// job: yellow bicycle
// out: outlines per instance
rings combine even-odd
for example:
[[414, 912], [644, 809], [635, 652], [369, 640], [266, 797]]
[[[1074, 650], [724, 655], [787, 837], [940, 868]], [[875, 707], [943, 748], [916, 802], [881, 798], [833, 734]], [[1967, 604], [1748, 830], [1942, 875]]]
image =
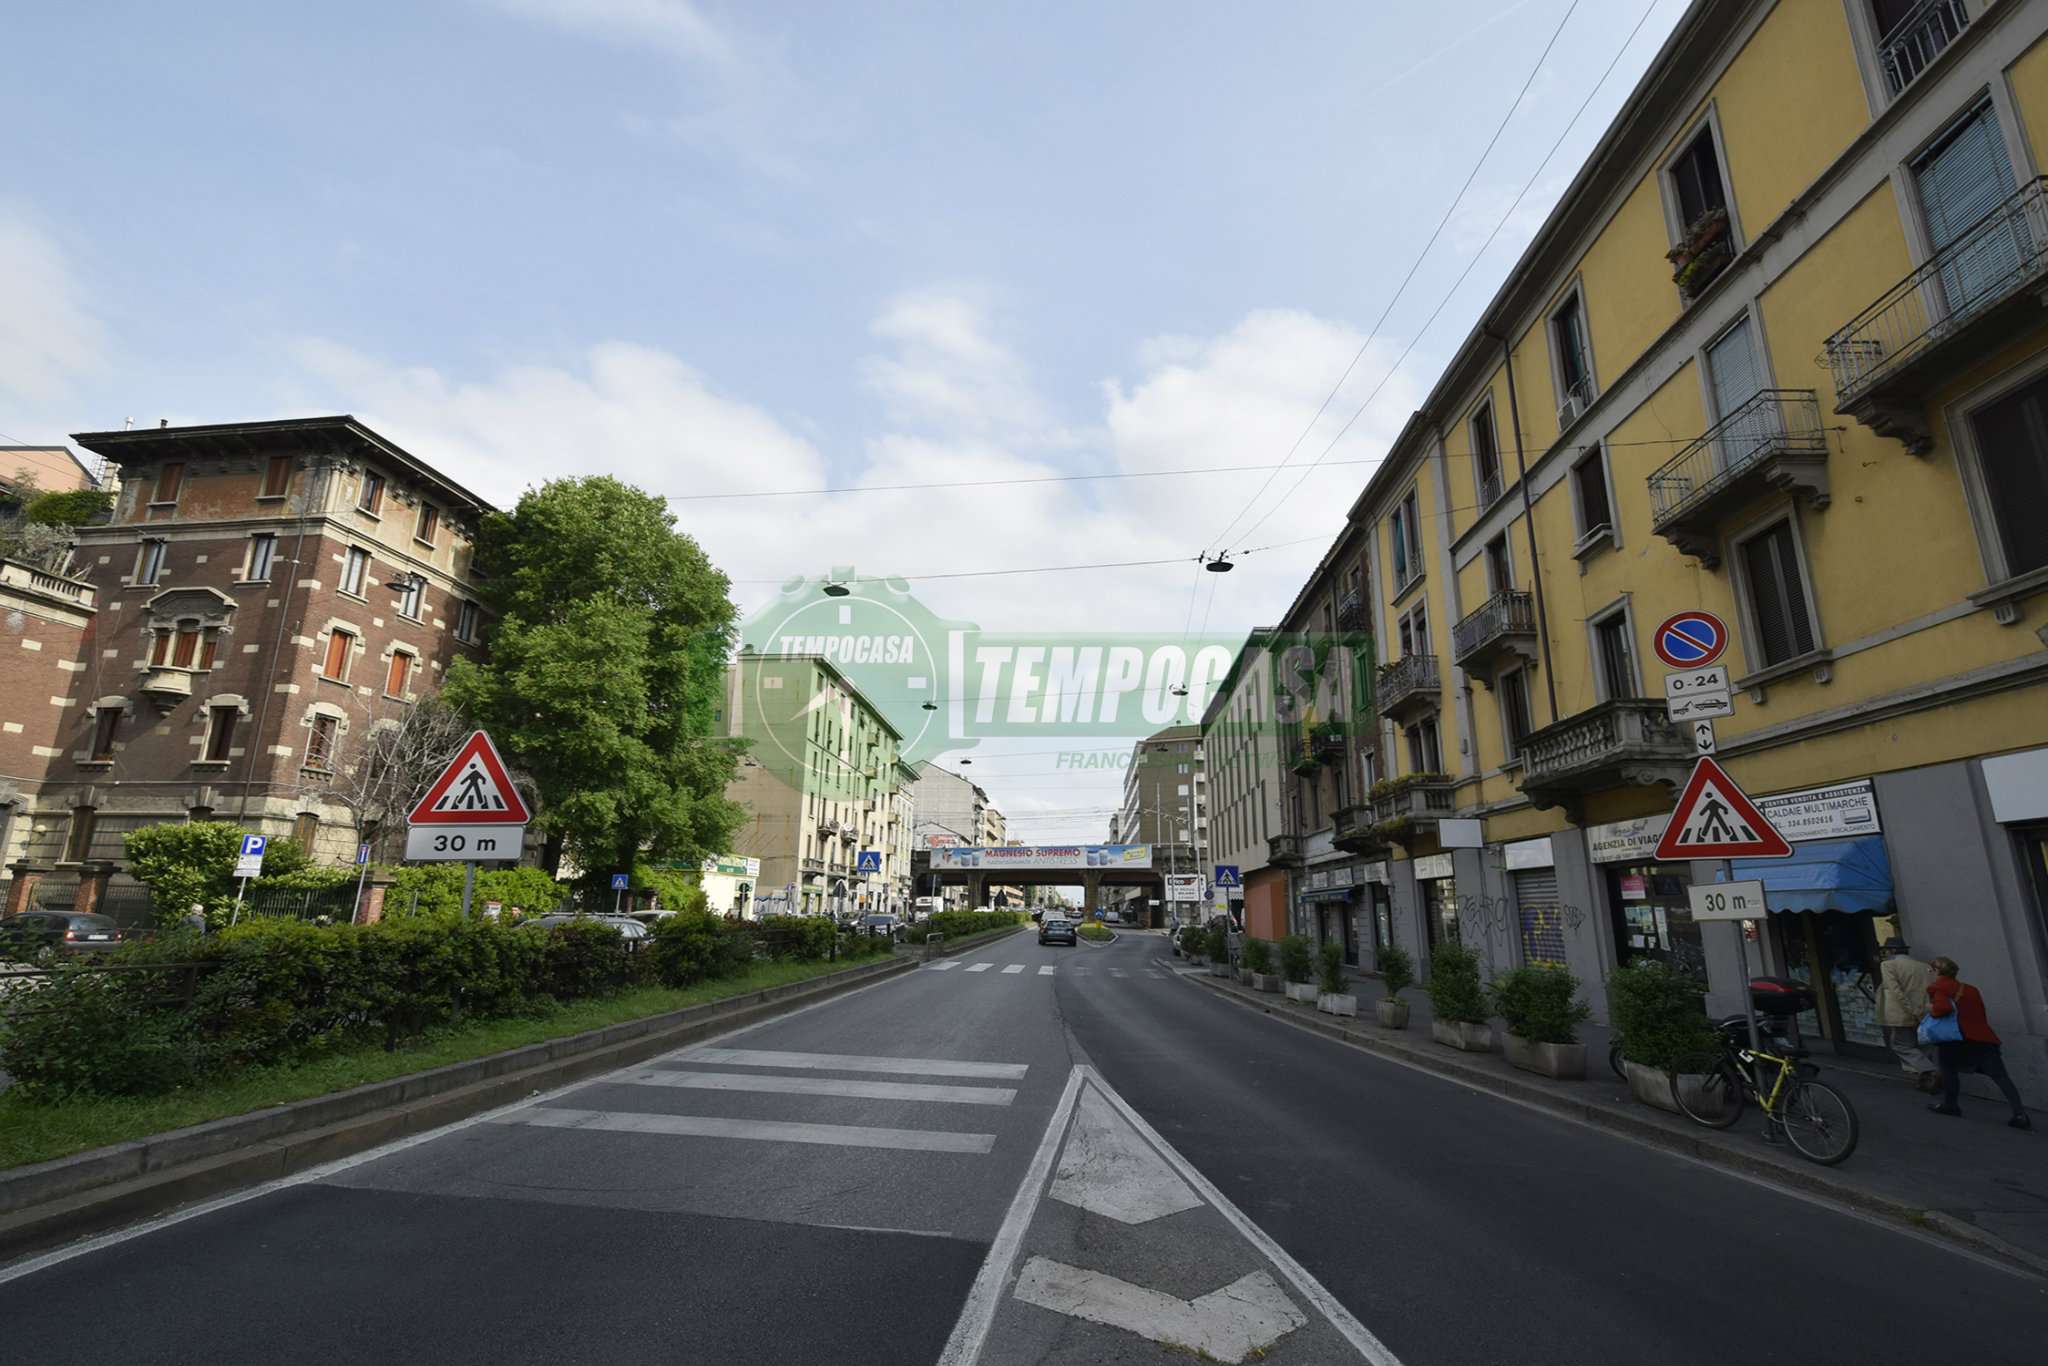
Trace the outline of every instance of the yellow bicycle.
[[1812, 1078], [1795, 1058], [1756, 1048], [1717, 1030], [1718, 1047], [1672, 1072], [1671, 1091], [1674, 1104], [1689, 1118], [1706, 1127], [1726, 1130], [1741, 1117], [1746, 1103], [1753, 1099], [1764, 1113], [1766, 1140], [1787, 1142], [1801, 1157], [1821, 1165], [1837, 1165], [1853, 1153], [1859, 1137], [1859, 1120], [1849, 1100], [1832, 1086]]

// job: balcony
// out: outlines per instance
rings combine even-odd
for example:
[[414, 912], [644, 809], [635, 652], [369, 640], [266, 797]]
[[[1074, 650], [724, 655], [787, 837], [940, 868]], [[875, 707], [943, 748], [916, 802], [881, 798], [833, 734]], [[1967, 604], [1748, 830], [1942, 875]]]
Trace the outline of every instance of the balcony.
[[1888, 97], [1894, 99], [1906, 89], [1935, 57], [1958, 37], [1970, 21], [1964, 0], [1923, 0], [1879, 40], [1878, 58]]
[[1381, 857], [1389, 851], [1388, 841], [1377, 833], [1374, 806], [1369, 802], [1362, 802], [1340, 808], [1333, 813], [1333, 841], [1336, 847], [1350, 853], [1367, 857]]
[[1654, 531], [1711, 569], [1719, 564], [1720, 528], [1730, 513], [1772, 490], [1805, 494], [1815, 508], [1826, 508], [1830, 499], [1827, 468], [1828, 444], [1817, 395], [1812, 390], [1763, 390], [1735, 409], [1648, 478]]
[[1411, 654], [1381, 668], [1375, 681], [1379, 711], [1399, 723], [1436, 711], [1440, 708], [1441, 685], [1438, 658], [1431, 654]]
[[1319, 723], [1311, 728], [1309, 734], [1309, 750], [1318, 761], [1326, 764], [1341, 763], [1347, 744], [1349, 728], [1346, 722], [1334, 719]]
[[1574, 807], [1586, 793], [1627, 786], [1647, 786], [1655, 783], [1680, 784], [1688, 773], [1694, 759], [1689, 738], [1669, 722], [1663, 699], [1631, 699], [1609, 700], [1529, 734], [1519, 748], [1524, 767], [1521, 790], [1537, 808]]
[[2048, 179], [2037, 178], [2024, 186], [1892, 288], [1826, 342], [1825, 361], [1833, 376], [1837, 411], [1903, 443], [1916, 454], [1927, 454], [1934, 441], [1927, 400], [1944, 382], [2040, 322], [2048, 264]]
[[1511, 590], [1498, 593], [1458, 622], [1453, 629], [1453, 656], [1456, 664], [1491, 688], [1498, 672], [1519, 662], [1534, 662], [1537, 655], [1536, 630], [1532, 593]]
[[192, 671], [184, 668], [160, 666], [148, 669], [141, 678], [140, 690], [161, 706], [168, 707], [192, 696]]
[[1447, 776], [1439, 774], [1412, 774], [1376, 786], [1372, 798], [1373, 834], [1382, 841], [1408, 845], [1420, 834], [1434, 833], [1441, 818], [1451, 816], [1455, 810], [1453, 785]]
[[1688, 226], [1682, 239], [1665, 257], [1674, 265], [1673, 280], [1688, 305], [1703, 294], [1734, 259], [1734, 242], [1729, 231], [1729, 218], [1726, 209], [1716, 208], [1704, 213]]
[[1303, 865], [1303, 855], [1300, 837], [1292, 834], [1281, 834], [1268, 837], [1268, 862], [1274, 866], [1284, 868], [1297, 868]]
[[1346, 591], [1337, 601], [1334, 616], [1336, 627], [1341, 631], [1354, 631], [1363, 629], [1365, 618], [1363, 598], [1359, 590], [1354, 588]]

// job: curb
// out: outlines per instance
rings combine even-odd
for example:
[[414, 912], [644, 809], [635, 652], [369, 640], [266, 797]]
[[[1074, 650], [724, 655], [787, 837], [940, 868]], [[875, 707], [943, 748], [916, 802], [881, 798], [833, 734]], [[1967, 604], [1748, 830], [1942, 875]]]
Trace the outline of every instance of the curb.
[[333, 1160], [652, 1057], [661, 1053], [915, 970], [917, 962], [907, 957], [866, 964], [824, 976], [632, 1021], [0, 1172], [0, 1259], [12, 1258]]
[[1560, 1095], [1547, 1089], [1402, 1046], [1344, 1025], [1273, 1008], [1287, 1003], [1204, 973], [1196, 978], [1228, 1000], [1283, 1023], [1472, 1087], [1642, 1142], [1679, 1156], [1799, 1190], [1916, 1232], [1938, 1231], [1947, 1239], [2041, 1277], [2048, 1277], [2048, 1259], [2011, 1243], [1966, 1220], [1831, 1178], [1820, 1167], [1809, 1170], [1765, 1161], [1722, 1141], [1672, 1130], [1629, 1111]]

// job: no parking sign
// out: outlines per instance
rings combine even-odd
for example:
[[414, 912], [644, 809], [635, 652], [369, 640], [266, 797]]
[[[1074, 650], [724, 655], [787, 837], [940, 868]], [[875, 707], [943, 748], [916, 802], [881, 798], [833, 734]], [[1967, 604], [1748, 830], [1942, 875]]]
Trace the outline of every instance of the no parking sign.
[[1700, 668], [1713, 664], [1725, 651], [1729, 636], [1725, 623], [1715, 614], [1696, 610], [1676, 614], [1664, 620], [1653, 634], [1653, 649], [1664, 663], [1674, 669]]

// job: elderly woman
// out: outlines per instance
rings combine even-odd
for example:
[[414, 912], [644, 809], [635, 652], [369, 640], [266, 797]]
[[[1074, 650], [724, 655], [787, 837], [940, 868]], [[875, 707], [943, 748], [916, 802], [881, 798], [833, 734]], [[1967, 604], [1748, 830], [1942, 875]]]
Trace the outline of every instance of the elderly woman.
[[1928, 1107], [1936, 1114], [1959, 1116], [1958, 1096], [1961, 1071], [1970, 1070], [1990, 1078], [2012, 1107], [2011, 1127], [2025, 1130], [2032, 1126], [2018, 1091], [2003, 1063], [2000, 1037], [1990, 1028], [1981, 995], [1975, 986], [1958, 981], [1959, 966], [1953, 959], [1939, 955], [1930, 963], [1937, 976], [1927, 988], [1928, 1015], [1935, 1019], [1954, 1019], [1961, 1039], [1936, 1043], [1941, 1073], [1941, 1101]]

